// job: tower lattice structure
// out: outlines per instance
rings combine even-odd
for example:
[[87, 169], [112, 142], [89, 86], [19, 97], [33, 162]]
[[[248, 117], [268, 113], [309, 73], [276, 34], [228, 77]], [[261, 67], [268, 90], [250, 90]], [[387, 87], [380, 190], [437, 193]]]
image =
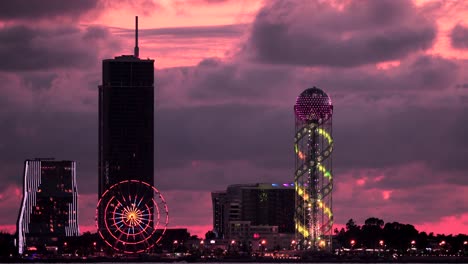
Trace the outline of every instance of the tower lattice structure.
[[333, 179], [332, 172], [332, 159], [331, 154], [333, 150], [332, 123], [333, 105], [328, 95], [320, 89], [315, 87], [304, 90], [298, 97], [294, 109], [296, 119], [294, 143], [295, 155], [295, 174], [294, 178], [295, 188], [295, 222], [296, 246], [298, 250], [330, 251], [332, 247], [332, 229], [333, 223], [332, 200]]

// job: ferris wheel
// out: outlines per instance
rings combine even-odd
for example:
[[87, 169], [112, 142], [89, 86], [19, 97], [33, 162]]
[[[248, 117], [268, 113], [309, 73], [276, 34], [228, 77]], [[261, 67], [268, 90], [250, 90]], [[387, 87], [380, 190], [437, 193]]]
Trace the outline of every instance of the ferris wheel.
[[127, 253], [140, 253], [148, 250], [158, 243], [165, 231], [168, 223], [168, 209], [165, 201], [162, 195], [156, 188], [145, 182], [137, 180], [125, 180], [113, 185], [103, 193], [97, 205], [96, 222], [99, 234], [106, 244], [118, 252]]

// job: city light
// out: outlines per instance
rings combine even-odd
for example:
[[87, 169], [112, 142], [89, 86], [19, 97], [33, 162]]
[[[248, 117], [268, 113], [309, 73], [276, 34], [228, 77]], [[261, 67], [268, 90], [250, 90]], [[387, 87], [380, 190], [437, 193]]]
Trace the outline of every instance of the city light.
[[[99, 235], [109, 247], [113, 248], [118, 251], [126, 253], [140, 253], [145, 251], [152, 247], [160, 241], [165, 232], [169, 219], [167, 205], [162, 195], [155, 187], [148, 183], [138, 180], [124, 180], [109, 187], [102, 195], [98, 202], [96, 219], [99, 219], [99, 211], [104, 215], [102, 221], [96, 221]], [[152, 219], [160, 219], [155, 223]], [[161, 232], [157, 232], [159, 226]]]

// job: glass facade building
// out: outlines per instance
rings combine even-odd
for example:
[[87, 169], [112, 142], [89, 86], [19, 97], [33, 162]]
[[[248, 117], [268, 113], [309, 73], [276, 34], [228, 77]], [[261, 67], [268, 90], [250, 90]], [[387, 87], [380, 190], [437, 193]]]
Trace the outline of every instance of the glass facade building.
[[294, 224], [294, 217], [295, 199], [294, 201], [295, 190], [293, 184], [258, 183], [256, 184], [248, 184], [230, 185], [225, 192], [212, 192], [213, 214], [213, 230], [217, 233], [219, 237], [228, 239], [233, 238], [232, 230], [231, 226], [243, 222], [247, 223], [249, 227], [256, 226], [267, 226], [276, 227], [278, 233], [286, 233], [293, 234], [295, 229]]
[[18, 240], [18, 250], [19, 254], [23, 254], [29, 248], [33, 248], [37, 251], [46, 246], [58, 245], [59, 241], [66, 237], [79, 235], [78, 214], [78, 198], [76, 180], [76, 163], [73, 161], [62, 161], [38, 159], [25, 160], [23, 190], [23, 196], [17, 224]]
[[[146, 59], [142, 60], [133, 55], [125, 55], [103, 60], [102, 83], [99, 87], [99, 162], [98, 198], [111, 186], [125, 180], [139, 180], [154, 186], [154, 64], [154, 60]], [[103, 208], [98, 208], [98, 227], [102, 228]]]

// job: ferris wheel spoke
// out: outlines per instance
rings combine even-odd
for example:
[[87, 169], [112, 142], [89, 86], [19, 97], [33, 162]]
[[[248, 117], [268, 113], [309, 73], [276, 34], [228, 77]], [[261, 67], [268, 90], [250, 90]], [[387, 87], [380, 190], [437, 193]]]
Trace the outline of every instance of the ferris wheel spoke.
[[162, 228], [166, 229], [168, 218], [167, 206], [162, 196], [157, 189], [146, 183], [133, 180], [127, 180], [114, 185], [102, 196], [97, 205], [105, 209], [103, 210], [96, 210], [104, 212], [104, 220], [106, 224], [105, 228], [101, 230], [101, 236], [106, 242], [110, 246], [116, 250], [125, 253], [133, 253], [142, 252], [154, 246], [161, 238], [164, 232], [156, 232], [157, 228], [160, 224]]

